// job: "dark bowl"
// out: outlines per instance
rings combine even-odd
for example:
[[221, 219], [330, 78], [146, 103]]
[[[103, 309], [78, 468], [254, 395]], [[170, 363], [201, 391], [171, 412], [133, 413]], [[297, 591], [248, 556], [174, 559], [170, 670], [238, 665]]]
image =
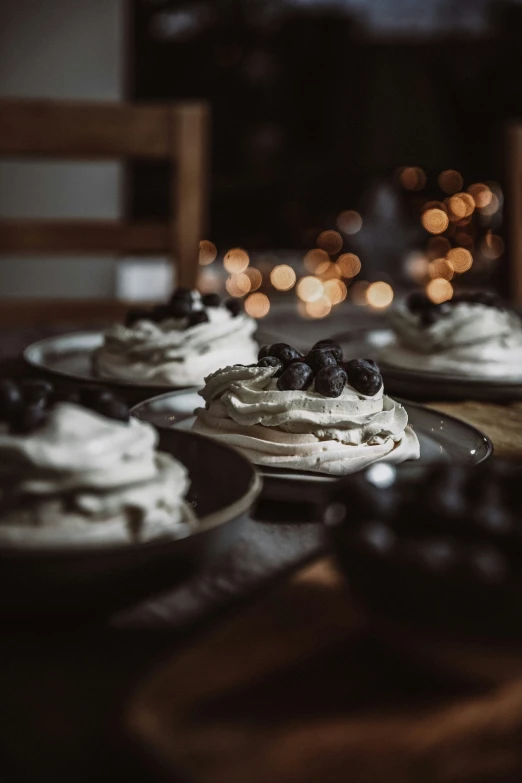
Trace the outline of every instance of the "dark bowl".
[[199, 519], [199, 530], [185, 538], [84, 550], [73, 549], [0, 551], [0, 612], [17, 615], [66, 614], [78, 616], [105, 615], [165, 588], [182, 582], [208, 566], [230, 547], [248, 517], [249, 510], [261, 491], [261, 480], [255, 468], [239, 453], [224, 445], [190, 432], [172, 430], [160, 432], [159, 448], [179, 459], [189, 470], [191, 485], [187, 498]]
[[[459, 557], [459, 544], [455, 549], [456, 559], [445, 559], [443, 550], [435, 548], [425, 535], [426, 509], [420, 505], [417, 517], [403, 522], [400, 517], [380, 522], [377, 510], [381, 501], [369, 500], [365, 514], [364, 493], [357, 490], [365, 480], [366, 471], [344, 483], [343, 494], [353, 492], [352, 501], [340, 502], [339, 485], [330, 492], [330, 502], [325, 503], [323, 517], [337, 561], [347, 580], [352, 595], [378, 634], [396, 647], [455, 672], [496, 680], [522, 673], [522, 575], [512, 567], [507, 574], [500, 573], [494, 558], [487, 561], [487, 554], [495, 551], [482, 542], [466, 541]], [[402, 469], [397, 472], [393, 490], [401, 499], [415, 492], [420, 475]], [[470, 562], [468, 552], [486, 553], [486, 560]], [[411, 536], [412, 525], [417, 525], [419, 533]], [[513, 468], [515, 479], [521, 474]], [[483, 567], [483, 571], [477, 571], [477, 563]], [[463, 532], [456, 531], [457, 540]]]

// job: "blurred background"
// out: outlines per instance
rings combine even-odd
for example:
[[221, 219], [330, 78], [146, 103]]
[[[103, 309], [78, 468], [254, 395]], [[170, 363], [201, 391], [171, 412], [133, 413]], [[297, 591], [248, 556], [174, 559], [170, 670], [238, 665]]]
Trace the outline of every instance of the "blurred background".
[[[522, 52], [522, 4], [516, 0], [211, 0], [177, 1], [65, 0], [3, 0], [0, 10], [0, 96], [116, 100], [144, 103], [204, 98], [210, 103], [212, 115], [209, 221], [200, 252], [202, 290], [224, 290], [243, 299], [250, 314], [263, 317], [282, 295], [306, 318], [324, 318], [342, 301], [384, 311], [402, 289], [422, 285], [435, 302], [450, 298], [455, 288], [492, 286], [509, 296], [509, 265], [506, 124], [522, 115], [522, 93], [518, 82]], [[169, 172], [161, 163], [64, 163], [3, 160], [0, 164], [0, 217], [130, 217], [143, 220], [165, 217], [168, 201]], [[161, 257], [145, 266], [138, 259], [99, 257], [72, 265], [64, 258], [49, 257], [44, 265], [28, 256], [0, 262], [0, 287], [3, 296], [117, 296], [130, 300], [146, 288], [148, 298], [162, 298], [171, 285], [171, 265]]]

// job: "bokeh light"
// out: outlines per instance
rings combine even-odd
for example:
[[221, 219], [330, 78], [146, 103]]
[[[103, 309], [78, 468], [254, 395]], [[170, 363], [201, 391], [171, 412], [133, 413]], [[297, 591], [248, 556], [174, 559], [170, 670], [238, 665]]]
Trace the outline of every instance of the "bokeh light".
[[433, 278], [442, 278], [446, 280], [451, 280], [454, 275], [454, 269], [450, 261], [444, 258], [439, 258], [430, 262], [429, 267], [429, 275]]
[[447, 255], [447, 258], [456, 272], [461, 274], [469, 270], [473, 263], [473, 258], [470, 251], [463, 247], [457, 247], [450, 250]]
[[430, 281], [426, 287], [426, 294], [431, 301], [437, 304], [450, 300], [453, 295], [453, 288], [450, 282], [442, 278], [437, 278]]
[[499, 210], [500, 206], [500, 199], [495, 193], [491, 192], [491, 198], [488, 204], [481, 208], [480, 207], [480, 212], [482, 215], [491, 216], [495, 214]]
[[485, 183], [476, 183], [468, 186], [468, 191], [472, 197], [477, 208], [482, 209], [490, 204], [493, 195], [491, 189]]
[[439, 234], [444, 232], [448, 228], [449, 220], [445, 211], [434, 207], [433, 209], [429, 209], [424, 212], [421, 217], [421, 221], [424, 228], [429, 232], [433, 234]]
[[359, 212], [352, 210], [344, 210], [337, 216], [337, 227], [344, 233], [350, 235], [356, 234], [362, 228], [362, 218]]
[[305, 302], [305, 309], [306, 313], [309, 317], [318, 319], [328, 316], [332, 309], [332, 305], [326, 296], [321, 296], [318, 300]]
[[329, 264], [323, 268], [323, 266], [317, 268], [316, 272], [316, 276], [319, 276], [321, 280], [339, 279], [342, 275], [340, 268], [337, 264], [333, 262], [329, 262]]
[[431, 259], [439, 258], [446, 256], [450, 249], [451, 245], [448, 239], [444, 237], [437, 236], [429, 239], [427, 243], [426, 252], [427, 256]]
[[318, 301], [323, 295], [324, 287], [322, 282], [315, 277], [309, 276], [301, 278], [297, 285], [297, 294], [300, 299], [305, 302], [309, 302]]
[[251, 284], [248, 275], [243, 272], [229, 276], [225, 285], [227, 292], [234, 297], [240, 297], [250, 292], [251, 288]]
[[399, 174], [399, 179], [401, 184], [406, 190], [417, 191], [423, 189], [426, 183], [426, 175], [422, 168], [416, 167], [404, 167]]
[[447, 213], [447, 208], [446, 203], [448, 199], [445, 199], [443, 202], [435, 200], [429, 201], [424, 204], [421, 211], [424, 212], [430, 209], [439, 209]]
[[263, 293], [257, 292], [249, 295], [246, 299], [244, 305], [246, 313], [253, 318], [261, 318], [266, 316], [270, 309], [270, 302], [268, 297]]
[[487, 232], [482, 241], [481, 246], [481, 250], [484, 256], [490, 260], [494, 260], [498, 258], [503, 254], [505, 246], [504, 241], [501, 237], [490, 232]]
[[375, 282], [369, 285], [366, 292], [366, 302], [372, 307], [379, 309], [383, 309], [388, 307], [392, 303], [394, 295], [393, 290], [390, 284], [383, 281]]
[[215, 259], [217, 255], [217, 249], [214, 243], [208, 240], [201, 240], [199, 244], [199, 265], [210, 265]]
[[359, 306], [365, 306], [368, 304], [367, 299], [367, 291], [369, 287], [370, 283], [365, 280], [361, 280], [354, 283], [351, 287], [349, 292], [351, 301], [355, 304]]
[[324, 285], [324, 295], [332, 305], [336, 305], [345, 300], [347, 295], [347, 288], [344, 282], [338, 279], [333, 279], [325, 281]]
[[429, 274], [429, 260], [426, 255], [417, 251], [413, 251], [407, 255], [404, 261], [404, 269], [407, 275], [415, 282], [419, 284], [424, 283]]
[[284, 264], [278, 265], [273, 268], [270, 274], [270, 279], [272, 284], [277, 290], [284, 291], [290, 290], [296, 284], [296, 275], [291, 266]]
[[308, 272], [315, 273], [318, 267], [320, 268], [322, 264], [327, 264], [331, 262], [327, 252], [318, 248], [308, 251], [304, 258], [304, 266]]
[[461, 189], [463, 184], [463, 180], [462, 176], [458, 171], [449, 169], [440, 173], [438, 177], [438, 183], [441, 189], [446, 193], [451, 194], [455, 193]]
[[461, 192], [452, 196], [449, 200], [448, 204], [452, 219], [460, 220], [469, 217], [473, 212], [475, 208], [475, 202], [472, 196], [469, 193]]
[[229, 273], [234, 274], [240, 273], [245, 271], [249, 264], [249, 255], [243, 248], [233, 248], [226, 253], [223, 263], [225, 268]]
[[254, 292], [262, 285], [263, 279], [260, 271], [256, 268], [252, 267], [248, 267], [244, 273], [248, 278], [250, 282], [250, 291]]
[[339, 252], [342, 248], [343, 244], [343, 240], [341, 236], [337, 231], [331, 230], [328, 230], [321, 232], [317, 239], [317, 246], [326, 252], [330, 255], [333, 255]]
[[344, 253], [338, 257], [336, 263], [341, 272], [342, 276], [349, 279], [355, 277], [361, 271], [361, 262], [358, 256], [352, 253]]

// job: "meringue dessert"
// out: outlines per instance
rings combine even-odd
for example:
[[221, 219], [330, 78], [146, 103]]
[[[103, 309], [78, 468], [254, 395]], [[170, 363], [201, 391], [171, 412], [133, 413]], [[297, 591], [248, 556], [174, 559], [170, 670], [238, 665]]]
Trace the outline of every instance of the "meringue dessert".
[[194, 429], [205, 435], [216, 438], [236, 447], [253, 463], [269, 467], [309, 471], [334, 476], [346, 475], [381, 460], [396, 463], [419, 458], [419, 442], [408, 422], [407, 412], [402, 406], [383, 394], [382, 378], [376, 365], [369, 360], [342, 361], [342, 349], [333, 340], [325, 340], [316, 344], [305, 358], [290, 346], [282, 343], [262, 348], [257, 365], [226, 367], [208, 376], [204, 387], [199, 393], [205, 401], [205, 407], [197, 409]]
[[91, 409], [73, 401], [52, 401], [46, 382], [19, 385], [3, 379], [0, 383], [0, 546], [24, 549], [124, 545], [159, 539], [171, 539], [188, 535], [196, 520], [184, 501], [189, 484], [188, 472], [183, 465], [168, 454], [156, 451], [157, 433], [150, 425], [130, 418], [126, 406], [105, 390], [87, 388], [80, 393]]
[[98, 377], [114, 380], [172, 387], [185, 387], [203, 384], [205, 376], [219, 368], [234, 361], [255, 362], [258, 348], [252, 336], [256, 328], [256, 321], [245, 314], [239, 301], [232, 299], [222, 303], [218, 294], [201, 295], [196, 291], [178, 288], [167, 305], [161, 305], [150, 310], [130, 310], [125, 325], [117, 324], [105, 332], [103, 345], [94, 353], [93, 370]]
[[452, 300], [439, 304], [434, 304], [421, 292], [413, 294], [389, 316], [397, 341], [386, 348], [381, 358], [391, 365], [414, 371], [426, 371], [480, 379], [522, 379], [522, 322], [515, 313], [505, 308], [494, 295], [486, 293], [456, 294]]

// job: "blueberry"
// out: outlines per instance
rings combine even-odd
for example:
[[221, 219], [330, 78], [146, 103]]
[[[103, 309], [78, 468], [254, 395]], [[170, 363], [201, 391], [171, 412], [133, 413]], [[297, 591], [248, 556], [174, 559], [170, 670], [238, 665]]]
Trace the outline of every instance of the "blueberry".
[[202, 296], [202, 304], [206, 307], [219, 307], [221, 303], [221, 297], [216, 293], [210, 293]]
[[332, 366], [337, 366], [337, 360], [334, 354], [329, 350], [318, 348], [313, 348], [306, 357], [306, 361], [316, 375], [323, 367]]
[[209, 317], [205, 310], [196, 310], [191, 313], [189, 317], [188, 323], [188, 327], [192, 327], [201, 324], [209, 322]]
[[8, 419], [14, 411], [19, 408], [22, 402], [22, 395], [19, 386], [13, 381], [9, 379], [0, 379], [0, 419]]
[[380, 372], [379, 367], [376, 361], [372, 359], [366, 358], [361, 361], [363, 361], [371, 366], [378, 372]]
[[277, 377], [283, 372], [284, 366], [281, 360], [275, 357], [271, 356], [266, 356], [259, 360], [257, 364], [258, 367], [273, 367], [278, 369], [273, 377]]
[[280, 359], [286, 367], [293, 359], [301, 358], [301, 353], [286, 343], [275, 343], [270, 346], [270, 355]]
[[260, 347], [258, 354], [258, 360], [260, 360], [268, 356], [270, 356], [270, 346], [268, 345], [264, 345]]
[[337, 342], [330, 338], [316, 342], [311, 350], [313, 350], [321, 348], [325, 348], [333, 354], [338, 362], [342, 361], [343, 357], [343, 352], [341, 346]]
[[277, 388], [282, 391], [291, 390], [304, 390], [310, 385], [313, 379], [313, 373], [311, 368], [305, 363], [294, 363], [287, 367], [278, 379], [277, 384]]
[[16, 434], [29, 434], [44, 424], [48, 415], [46, 409], [40, 405], [26, 405], [17, 409], [12, 416], [10, 423], [12, 432]]
[[125, 320], [125, 325], [128, 327], [133, 326], [137, 322], [143, 320], [151, 320], [152, 316], [152, 309], [143, 309], [135, 308], [129, 310], [126, 315]]
[[357, 391], [366, 396], [373, 396], [378, 392], [382, 385], [382, 378], [380, 374], [374, 366], [361, 359], [355, 359], [347, 362], [344, 366], [348, 377], [349, 384]]
[[25, 404], [29, 405], [33, 405], [37, 404], [45, 406], [53, 392], [53, 385], [47, 381], [40, 379], [28, 379], [22, 382], [21, 390], [23, 398]]
[[193, 294], [190, 288], [182, 287], [177, 287], [174, 291], [169, 301], [170, 304], [173, 304], [177, 302], [184, 301], [192, 304], [193, 300]]
[[229, 310], [233, 317], [237, 317], [242, 311], [242, 304], [238, 299], [230, 298], [225, 301], [225, 307]]
[[315, 391], [325, 396], [334, 398], [340, 396], [347, 382], [347, 376], [345, 371], [337, 365], [331, 365], [322, 368], [317, 374], [315, 378]]

